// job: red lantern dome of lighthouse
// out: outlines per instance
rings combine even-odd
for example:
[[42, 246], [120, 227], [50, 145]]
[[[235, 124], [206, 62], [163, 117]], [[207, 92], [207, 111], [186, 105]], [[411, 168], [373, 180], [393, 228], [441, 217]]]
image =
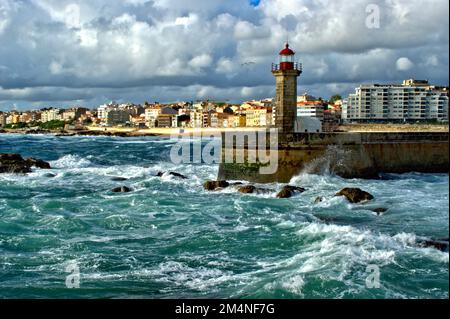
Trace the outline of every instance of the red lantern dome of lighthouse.
[[284, 49], [280, 51], [279, 55], [295, 55], [295, 52], [293, 51], [289, 48], [289, 44], [287, 42]]
[[298, 71], [301, 75], [302, 71], [302, 66], [299, 62], [295, 62], [295, 52], [289, 48], [289, 43], [285, 43], [285, 48], [280, 51], [279, 54], [279, 63], [275, 64], [274, 62], [272, 65], [272, 72], [285, 71], [289, 71], [291, 70]]
[[294, 70], [295, 68], [294, 57], [295, 59], [295, 52], [289, 48], [289, 43], [286, 43], [285, 48], [279, 52], [279, 62], [280, 62], [279, 66], [281, 70]]

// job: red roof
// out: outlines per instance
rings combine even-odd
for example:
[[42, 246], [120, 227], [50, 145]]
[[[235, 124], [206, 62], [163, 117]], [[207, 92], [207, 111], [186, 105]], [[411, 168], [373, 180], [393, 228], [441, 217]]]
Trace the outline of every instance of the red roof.
[[293, 51], [289, 48], [289, 44], [287, 42], [286, 45], [284, 49], [280, 51], [280, 53], [278, 54], [283, 55], [295, 55], [295, 52]]

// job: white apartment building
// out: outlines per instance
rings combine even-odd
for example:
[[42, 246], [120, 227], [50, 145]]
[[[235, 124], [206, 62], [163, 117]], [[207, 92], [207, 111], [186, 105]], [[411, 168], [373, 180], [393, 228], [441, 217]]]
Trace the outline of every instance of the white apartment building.
[[145, 121], [148, 122], [152, 122], [156, 121], [156, 120], [161, 113], [161, 108], [159, 107], [149, 107], [145, 109]]
[[324, 116], [324, 108], [323, 104], [319, 103], [308, 102], [304, 103], [298, 103], [297, 106], [297, 117], [312, 117], [320, 119], [318, 120], [323, 120]]
[[55, 120], [62, 120], [62, 117], [59, 109], [52, 109], [44, 111], [41, 114], [41, 122], [43, 122], [43, 123]]
[[362, 85], [356, 89], [354, 94], [350, 94], [347, 100], [344, 101], [342, 108], [342, 117], [344, 121], [407, 121], [430, 120], [448, 121], [448, 111], [449, 91], [448, 87], [441, 87], [429, 85], [428, 81], [419, 81], [410, 79], [405, 81], [400, 85], [381, 85], [377, 84], [369, 85]]
[[322, 122], [324, 118], [324, 107], [323, 102], [319, 100], [315, 97], [306, 93], [300, 96], [297, 96], [297, 117], [307, 117], [318, 118]]
[[105, 104], [98, 107], [97, 112], [97, 118], [103, 121], [106, 120], [106, 110], [108, 109], [108, 105], [106, 104]]

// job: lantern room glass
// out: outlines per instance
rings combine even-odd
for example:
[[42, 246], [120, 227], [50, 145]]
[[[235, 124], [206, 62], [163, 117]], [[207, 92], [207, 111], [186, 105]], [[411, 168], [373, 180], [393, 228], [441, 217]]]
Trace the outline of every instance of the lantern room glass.
[[294, 55], [281, 55], [280, 57], [280, 61], [281, 63], [288, 62], [294, 63]]

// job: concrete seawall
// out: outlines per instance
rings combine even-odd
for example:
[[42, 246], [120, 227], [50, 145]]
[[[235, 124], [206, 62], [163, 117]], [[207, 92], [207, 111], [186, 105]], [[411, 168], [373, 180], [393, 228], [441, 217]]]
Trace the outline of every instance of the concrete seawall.
[[[414, 172], [437, 173], [448, 173], [449, 167], [449, 132], [427, 133], [316, 133], [312, 134], [302, 133], [281, 136], [277, 144], [277, 151], [272, 148], [272, 152], [277, 152], [278, 162], [276, 172], [272, 174], [260, 174], [260, 168], [267, 165], [261, 164], [257, 159], [252, 161], [253, 156], [247, 150], [253, 146], [247, 143], [239, 145], [237, 141], [232, 148], [222, 145], [222, 164], [220, 164], [218, 178], [228, 180], [246, 180], [252, 182], [265, 183], [278, 182], [287, 183], [293, 177], [303, 172], [312, 173], [332, 173], [347, 178], [377, 178], [380, 173], [399, 173]], [[238, 162], [224, 163], [225, 154], [232, 152], [236, 156], [242, 155], [245, 160]], [[270, 149], [270, 141], [267, 136], [266, 148], [268, 153]]]

